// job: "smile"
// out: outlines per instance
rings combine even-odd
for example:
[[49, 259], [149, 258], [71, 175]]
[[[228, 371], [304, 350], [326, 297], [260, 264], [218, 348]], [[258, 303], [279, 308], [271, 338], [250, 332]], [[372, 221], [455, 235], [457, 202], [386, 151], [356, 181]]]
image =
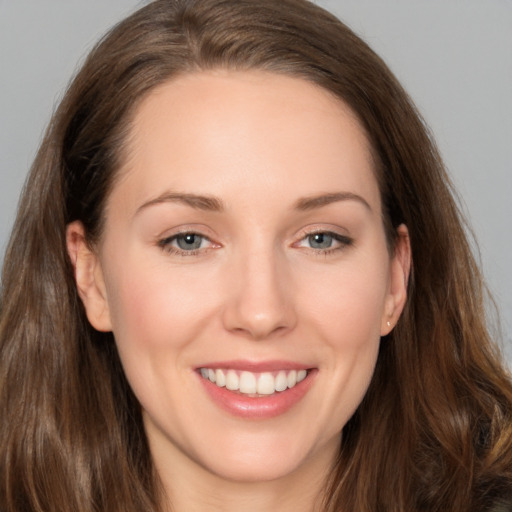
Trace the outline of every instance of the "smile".
[[228, 390], [241, 393], [245, 395], [256, 396], [260, 395], [265, 396], [291, 389], [306, 378], [308, 371], [303, 369], [297, 370], [282, 370], [274, 372], [261, 372], [239, 371], [232, 369], [216, 369], [203, 367], [199, 369], [201, 376], [221, 388], [225, 387]]

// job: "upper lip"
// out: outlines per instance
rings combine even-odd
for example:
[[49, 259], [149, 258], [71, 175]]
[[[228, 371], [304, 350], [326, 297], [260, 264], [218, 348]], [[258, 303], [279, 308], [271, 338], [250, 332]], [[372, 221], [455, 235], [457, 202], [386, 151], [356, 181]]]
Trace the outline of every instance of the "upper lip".
[[225, 369], [230, 369], [242, 371], [247, 371], [255, 373], [279, 371], [280, 370], [307, 370], [312, 368], [312, 365], [305, 364], [291, 361], [283, 360], [251, 361], [245, 360], [231, 360], [227, 361], [217, 361], [205, 363], [196, 368]]

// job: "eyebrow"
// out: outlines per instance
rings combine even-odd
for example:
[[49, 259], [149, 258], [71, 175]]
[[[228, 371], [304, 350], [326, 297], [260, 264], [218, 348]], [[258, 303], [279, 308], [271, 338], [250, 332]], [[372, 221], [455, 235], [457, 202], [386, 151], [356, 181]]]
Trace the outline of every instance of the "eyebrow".
[[211, 196], [199, 195], [189, 193], [167, 192], [159, 196], [144, 203], [137, 209], [136, 214], [149, 207], [155, 205], [167, 203], [182, 203], [196, 209], [215, 212], [220, 212], [224, 210], [224, 207], [222, 201], [215, 197]]
[[312, 210], [318, 208], [340, 201], [357, 201], [370, 211], [372, 210], [368, 202], [361, 196], [351, 192], [338, 192], [332, 193], [322, 194], [314, 196], [302, 198], [296, 202], [295, 207], [297, 210], [304, 211]]
[[[166, 192], [159, 196], [144, 203], [137, 209], [136, 214], [149, 207], [155, 205], [169, 203], [181, 203], [196, 209], [207, 211], [218, 212], [224, 211], [224, 206], [221, 200], [213, 196], [199, 195], [190, 193]], [[359, 202], [370, 211], [372, 210], [368, 202], [362, 197], [351, 192], [338, 192], [334, 193], [330, 193], [301, 198], [295, 203], [295, 209], [302, 211], [307, 211], [326, 206], [335, 202], [351, 200]]]

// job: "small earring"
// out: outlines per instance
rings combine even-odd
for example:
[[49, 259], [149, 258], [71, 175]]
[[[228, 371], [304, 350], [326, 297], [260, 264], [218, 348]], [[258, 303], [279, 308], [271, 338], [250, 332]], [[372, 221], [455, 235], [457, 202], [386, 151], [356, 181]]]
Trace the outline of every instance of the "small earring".
[[391, 326], [391, 322], [389, 321], [387, 321], [387, 326], [390, 327]]

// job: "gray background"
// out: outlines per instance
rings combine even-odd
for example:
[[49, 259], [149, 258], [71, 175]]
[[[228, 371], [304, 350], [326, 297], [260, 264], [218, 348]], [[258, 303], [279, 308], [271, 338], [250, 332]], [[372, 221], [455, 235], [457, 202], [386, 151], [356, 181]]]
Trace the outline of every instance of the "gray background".
[[[462, 204], [478, 239], [484, 272], [501, 312], [505, 346], [512, 364], [512, 131], [512, 0], [318, 0], [319, 4], [334, 12], [368, 42], [386, 61], [410, 93], [434, 132], [448, 168], [463, 199]], [[0, 0], [0, 255], [3, 253], [14, 217], [18, 194], [52, 111], [80, 60], [106, 29], [143, 2], [132, 0]]]

